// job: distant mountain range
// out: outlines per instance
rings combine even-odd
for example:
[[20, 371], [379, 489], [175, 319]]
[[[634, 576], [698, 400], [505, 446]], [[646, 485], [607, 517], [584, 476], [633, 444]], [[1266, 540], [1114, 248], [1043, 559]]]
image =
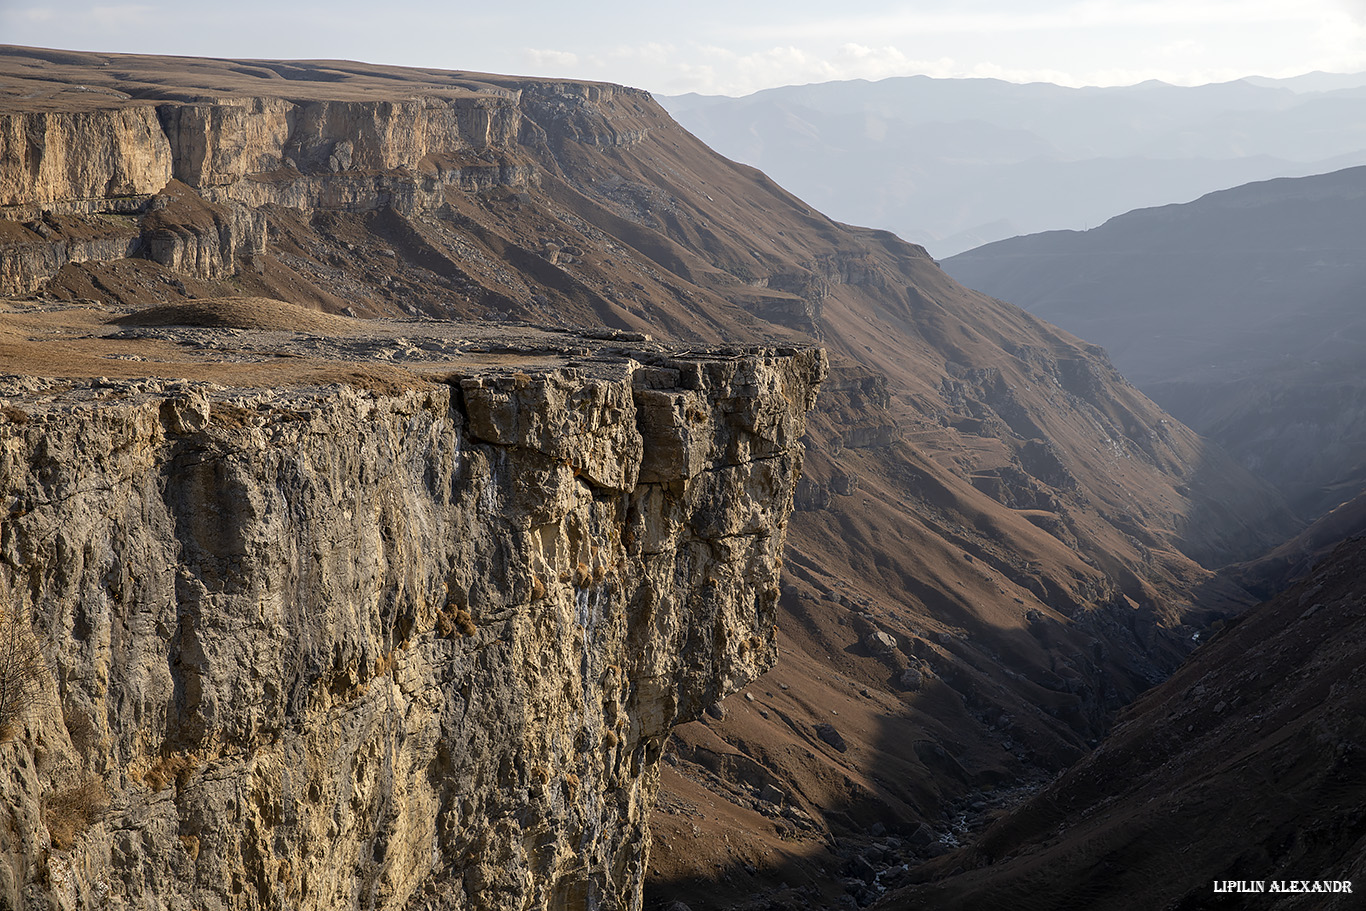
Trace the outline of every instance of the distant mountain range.
[[945, 270], [969, 286], [1011, 302], [1107, 348], [1118, 369], [1162, 406], [1201, 433], [1212, 437], [1254, 471], [1280, 487], [1306, 516], [1316, 516], [1362, 491], [1366, 469], [1366, 242], [1366, 168], [1358, 167], [1318, 176], [1261, 182], [1210, 194], [1188, 204], [1131, 211], [1087, 232], [1055, 231], [998, 242], [943, 260]]
[[1255, 78], [1190, 88], [1151, 82], [1126, 87], [1068, 88], [1043, 83], [1022, 85], [987, 79], [935, 79], [923, 76], [782, 87], [739, 98], [690, 95], [657, 98], [679, 122], [722, 154], [759, 168], [822, 211], [845, 222], [889, 229], [943, 257], [1013, 235], [1061, 228], [1084, 229], [1130, 209], [1190, 200], [1207, 192], [1274, 177], [1311, 175], [1366, 163], [1366, 120], [1359, 116], [1366, 94], [1366, 76], [1317, 73], [1285, 80]]

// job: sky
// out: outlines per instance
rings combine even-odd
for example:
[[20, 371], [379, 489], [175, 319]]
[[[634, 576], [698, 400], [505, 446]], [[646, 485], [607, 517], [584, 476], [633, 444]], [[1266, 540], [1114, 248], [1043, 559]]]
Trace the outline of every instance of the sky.
[[666, 95], [693, 92], [739, 96], [778, 85], [923, 74], [938, 77], [991, 77], [1016, 82], [1046, 81], [1064, 85], [1127, 85], [1154, 78], [1181, 86], [1227, 81], [1253, 75], [1280, 78], [1316, 71], [1354, 73], [1366, 71], [1366, 0], [905, 0], [901, 2], [808, 0], [697, 0], [685, 6], [615, 0], [585, 3], [539, 0], [509, 4], [394, 0], [189, 0], [93, 3], [76, 0], [0, 0], [0, 43], [93, 51], [284, 59], [338, 59], [524, 75], [554, 76], [624, 83]]

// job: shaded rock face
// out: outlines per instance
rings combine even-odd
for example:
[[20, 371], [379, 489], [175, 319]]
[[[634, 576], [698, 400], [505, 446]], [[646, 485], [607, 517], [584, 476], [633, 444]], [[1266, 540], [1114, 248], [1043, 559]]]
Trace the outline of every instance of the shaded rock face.
[[114, 224], [94, 226], [71, 219], [62, 219], [48, 215], [21, 225], [14, 225], [8, 242], [0, 243], [0, 285], [10, 294], [35, 290], [47, 278], [55, 274], [65, 265], [72, 263], [113, 261], [135, 255], [143, 249], [142, 238], [136, 229]]
[[[669, 730], [773, 665], [778, 571], [806, 416], [825, 368], [819, 351], [755, 349], [722, 357], [619, 361], [594, 373], [575, 367], [461, 376], [409, 392], [379, 394], [336, 386], [271, 392], [149, 380], [21, 395], [13, 383], [0, 430], [0, 488], [8, 492], [0, 538], [0, 600], [31, 621], [55, 674], [0, 751], [9, 774], [0, 784], [12, 820], [0, 835], [0, 908], [639, 908], [661, 746]], [[81, 794], [84, 811], [60, 815]]]

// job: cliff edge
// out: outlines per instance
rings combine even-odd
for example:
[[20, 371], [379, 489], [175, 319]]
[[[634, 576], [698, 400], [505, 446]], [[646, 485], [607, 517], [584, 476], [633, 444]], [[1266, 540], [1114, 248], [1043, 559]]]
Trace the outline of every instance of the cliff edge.
[[[615, 342], [562, 333], [423, 324], [377, 325], [336, 318], [359, 328], [351, 337], [331, 326], [326, 343], [381, 346], [396, 332], [414, 356], [408, 384], [338, 383], [273, 387], [158, 378], [88, 380], [7, 376], [0, 381], [0, 601], [10, 612], [5, 635], [39, 643], [47, 666], [0, 745], [6, 825], [0, 827], [0, 908], [639, 908], [647, 857], [647, 817], [658, 787], [661, 747], [670, 730], [773, 665], [779, 567], [806, 417], [826, 365], [819, 350], [744, 348], [671, 355], [639, 338]], [[259, 360], [276, 332], [196, 326], [131, 330], [110, 324], [96, 342], [113, 348], [160, 333], [192, 334], [216, 362]]]

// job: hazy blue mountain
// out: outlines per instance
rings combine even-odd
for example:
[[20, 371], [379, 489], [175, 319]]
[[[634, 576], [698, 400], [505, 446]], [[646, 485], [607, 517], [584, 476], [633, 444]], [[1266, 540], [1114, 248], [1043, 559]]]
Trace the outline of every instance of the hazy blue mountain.
[[1117, 367], [1156, 402], [1201, 433], [1213, 437], [1253, 470], [1280, 486], [1307, 515], [1316, 515], [1361, 491], [1366, 471], [1366, 166], [1317, 176], [1261, 182], [1210, 194], [1190, 203], [1131, 211], [1087, 232], [1054, 231], [996, 242], [943, 260], [942, 267], [963, 284], [1012, 302], [1107, 349]]
[[1318, 71], [1286, 79], [1273, 79], [1262, 77], [1248, 77], [1245, 81], [1256, 85], [1287, 88], [1297, 92], [1317, 92], [1366, 86], [1366, 73], [1348, 74], [1328, 73]]
[[1022, 85], [987, 79], [941, 80], [923, 76], [782, 87], [739, 98], [691, 95], [658, 98], [677, 120], [724, 155], [760, 168], [821, 210], [848, 222], [889, 229], [943, 257], [1015, 234], [1062, 228], [1083, 229], [1129, 209], [1190, 200], [1204, 193], [1271, 177], [1308, 175], [1366, 163], [1366, 77], [1318, 73], [1289, 80], [1249, 79], [1190, 88], [1151, 82], [1119, 88], [1068, 88], [1042, 83]]

